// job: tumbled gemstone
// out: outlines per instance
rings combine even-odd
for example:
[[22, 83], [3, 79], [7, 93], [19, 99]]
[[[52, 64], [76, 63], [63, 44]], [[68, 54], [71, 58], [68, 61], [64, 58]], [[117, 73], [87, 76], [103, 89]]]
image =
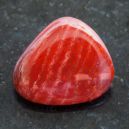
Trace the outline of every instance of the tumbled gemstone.
[[97, 34], [86, 24], [79, 20], [75, 18], [69, 17], [64, 17], [56, 20], [49, 25], [38, 35], [21, 56], [16, 65], [14, 71], [13, 78], [15, 86], [17, 92], [26, 99], [33, 102], [42, 104], [51, 105], [68, 105], [82, 103], [91, 101], [99, 97], [107, 91], [110, 87], [111, 82], [114, 76], [114, 67], [110, 56], [108, 51], [103, 42]]

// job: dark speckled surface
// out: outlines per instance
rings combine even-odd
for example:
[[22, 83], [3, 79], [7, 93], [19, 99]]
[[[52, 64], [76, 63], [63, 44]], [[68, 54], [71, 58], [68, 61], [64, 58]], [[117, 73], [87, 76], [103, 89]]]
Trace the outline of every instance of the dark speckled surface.
[[[129, 0], [62, 0], [0, 0], [0, 129], [129, 129]], [[69, 107], [52, 107], [30, 104], [32, 103], [27, 102], [15, 94], [12, 82], [12, 72], [15, 64], [17, 60], [23, 51], [39, 32], [48, 24], [55, 19], [64, 16], [72, 16], [80, 19], [92, 26], [104, 41], [113, 59], [116, 71], [114, 81], [113, 81], [111, 90], [104, 96], [100, 99], [96, 101], [91, 104], [83, 104], [75, 106]]]

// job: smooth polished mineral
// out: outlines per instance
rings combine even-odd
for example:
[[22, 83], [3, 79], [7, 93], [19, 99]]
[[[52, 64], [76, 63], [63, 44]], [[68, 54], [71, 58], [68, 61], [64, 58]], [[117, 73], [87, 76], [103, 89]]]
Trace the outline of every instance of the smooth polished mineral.
[[21, 56], [16, 65], [14, 71], [13, 75], [13, 79], [16, 90], [21, 96], [30, 101], [37, 103], [49, 105], [68, 105], [80, 103], [87, 102], [91, 101], [99, 97], [107, 91], [110, 87], [111, 82], [114, 76], [114, 67], [110, 56], [108, 51], [103, 42], [97, 34], [86, 24], [79, 20], [75, 18], [69, 17], [64, 17], [56, 20], [49, 25], [38, 35]]

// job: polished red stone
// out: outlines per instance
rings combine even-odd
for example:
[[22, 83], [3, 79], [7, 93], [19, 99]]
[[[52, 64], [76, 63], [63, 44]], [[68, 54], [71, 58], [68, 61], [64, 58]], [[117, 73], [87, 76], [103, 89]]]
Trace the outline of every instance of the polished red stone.
[[37, 103], [51, 105], [68, 105], [80, 103], [87, 102], [91, 101], [99, 97], [106, 92], [109, 88], [114, 76], [114, 69], [113, 65], [112, 60], [103, 42], [95, 32], [88, 25], [77, 19], [70, 17], [64, 17], [59, 19], [58, 19], [53, 22], [44, 29], [34, 40], [25, 51], [20, 58], [17, 63], [14, 71], [13, 78], [16, 90], [19, 94], [28, 100]]

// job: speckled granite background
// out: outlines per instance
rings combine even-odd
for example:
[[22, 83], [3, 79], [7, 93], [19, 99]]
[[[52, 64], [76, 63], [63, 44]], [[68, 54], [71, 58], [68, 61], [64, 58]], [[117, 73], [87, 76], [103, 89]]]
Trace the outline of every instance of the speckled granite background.
[[[0, 0], [0, 129], [129, 129], [129, 0], [62, 0]], [[75, 106], [69, 107], [63, 107], [61, 108], [35, 105], [27, 102], [15, 94], [12, 82], [12, 72], [15, 64], [17, 60], [23, 51], [39, 32], [47, 25], [53, 20], [63, 16], [72, 16], [80, 19], [92, 26], [104, 41], [113, 59], [115, 67], [116, 74], [111, 89], [105, 96], [91, 104], [83, 104]]]

